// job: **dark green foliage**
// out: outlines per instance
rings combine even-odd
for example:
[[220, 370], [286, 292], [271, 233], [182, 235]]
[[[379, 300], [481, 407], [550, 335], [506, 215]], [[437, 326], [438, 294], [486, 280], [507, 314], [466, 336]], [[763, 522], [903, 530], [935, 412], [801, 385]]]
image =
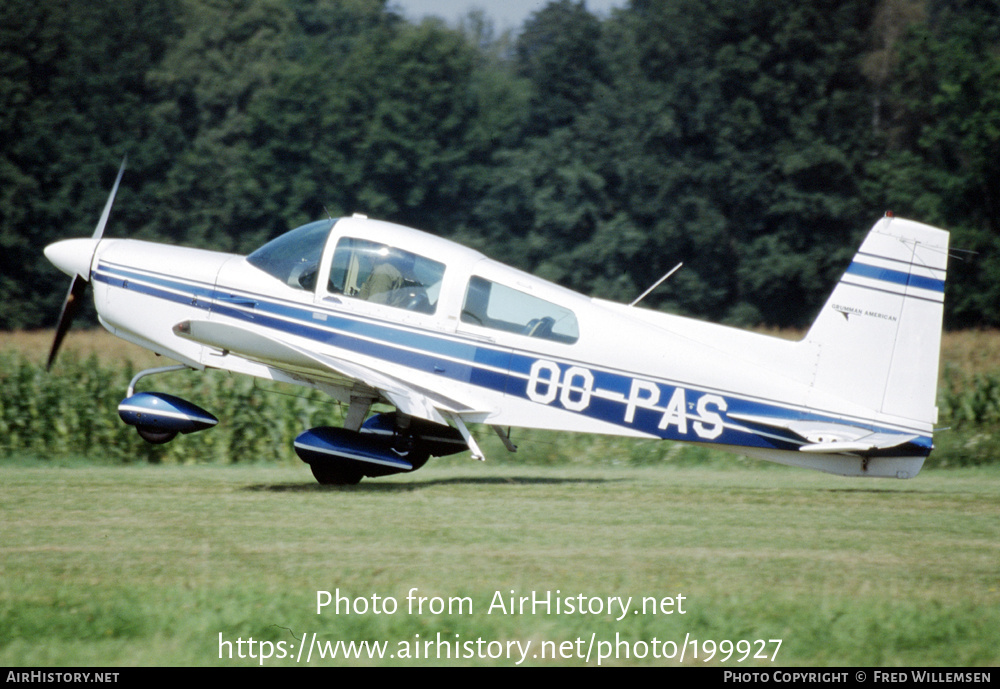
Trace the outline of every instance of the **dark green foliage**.
[[0, 328], [35, 327], [55, 317], [66, 284], [51, 284], [52, 270], [40, 253], [41, 246], [60, 237], [91, 235], [127, 142], [133, 143], [132, 151], [141, 162], [147, 147], [156, 148], [156, 142], [148, 140], [150, 93], [145, 81], [146, 73], [160, 60], [175, 29], [169, 3], [125, 0], [113, 3], [68, 3], [13, 0], [0, 6], [0, 304]]
[[487, 191], [476, 220], [491, 243], [508, 243], [508, 256], [524, 266], [585, 292], [622, 299], [631, 298], [680, 260], [687, 266], [669, 286], [647, 300], [713, 318], [789, 324], [805, 322], [830, 287], [854, 232], [874, 218], [860, 212], [856, 182], [867, 152], [866, 93], [855, 76], [868, 16], [863, 3], [742, 3], [724, 0], [693, 5], [667, 1], [635, 3], [632, 10], [606, 22], [599, 39], [589, 39], [597, 21], [573, 2], [553, 3], [530, 19], [518, 43], [516, 64], [533, 87], [526, 138], [494, 158], [494, 183]]
[[885, 108], [889, 117], [885, 127], [886, 154], [871, 165], [871, 175], [887, 203], [899, 212], [953, 229], [953, 246], [963, 251], [950, 266], [947, 316], [951, 325], [965, 327], [1000, 323], [1000, 53], [996, 50], [1000, 39], [1000, 3], [941, 0], [929, 3], [929, 22], [914, 26], [899, 46], [899, 67]]
[[1000, 325], [1000, 4], [994, 0], [832, 0], [804, 3], [787, 0], [637, 0], [606, 19], [591, 14], [580, 0], [553, 1], [532, 15], [516, 36], [495, 36], [482, 14], [471, 15], [458, 30], [436, 21], [408, 24], [383, 0], [212, 0], [67, 3], [12, 0], [0, 8], [0, 329], [51, 324], [66, 286], [42, 257], [41, 246], [58, 238], [90, 234], [122, 154], [131, 160], [108, 233], [243, 252], [311, 218], [360, 212], [453, 236], [507, 261], [593, 295], [629, 301], [680, 260], [685, 269], [646, 299], [646, 305], [742, 324], [803, 325], [810, 320], [867, 228], [884, 210], [952, 229], [954, 247], [977, 252], [952, 262], [946, 314], [951, 325]]
[[607, 66], [596, 48], [599, 44], [601, 27], [598, 19], [587, 11], [583, 1], [560, 0], [550, 3], [531, 17], [518, 39], [515, 53], [518, 72], [532, 83], [533, 89], [530, 105], [530, 131], [544, 134], [554, 128], [571, 124], [574, 120], [589, 104]]

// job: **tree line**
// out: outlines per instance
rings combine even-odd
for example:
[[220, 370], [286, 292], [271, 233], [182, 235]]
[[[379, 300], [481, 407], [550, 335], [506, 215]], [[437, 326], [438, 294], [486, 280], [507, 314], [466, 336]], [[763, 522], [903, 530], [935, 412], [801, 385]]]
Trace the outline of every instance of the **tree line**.
[[515, 34], [496, 32], [485, 15], [473, 12], [458, 25], [407, 21], [388, 0], [124, 0], [66, 3], [55, 0], [7, 0], [0, 7], [0, 328], [34, 328], [53, 324], [66, 282], [42, 257], [41, 247], [60, 238], [90, 235], [123, 155], [130, 161], [107, 234], [244, 252], [310, 219], [359, 212], [432, 231], [592, 296], [630, 301], [680, 260], [685, 266], [643, 304], [734, 324], [800, 327], [811, 320], [867, 229], [886, 210], [953, 231], [945, 314], [950, 327], [996, 327], [1000, 316], [1000, 0], [701, 0], [635, 0], [606, 17], [593, 15], [581, 0], [557, 0], [533, 14]]

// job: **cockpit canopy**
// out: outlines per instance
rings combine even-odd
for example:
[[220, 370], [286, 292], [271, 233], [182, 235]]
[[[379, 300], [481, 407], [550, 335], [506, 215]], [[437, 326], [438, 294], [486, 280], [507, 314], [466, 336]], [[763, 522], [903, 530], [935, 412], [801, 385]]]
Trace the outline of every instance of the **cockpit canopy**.
[[445, 269], [445, 264], [398, 248], [360, 238], [342, 237], [338, 242], [334, 253], [328, 288], [330, 292], [358, 298], [366, 301], [404, 308], [408, 310], [431, 314], [435, 312]]
[[[330, 237], [337, 220], [327, 219], [306, 224], [265, 244], [247, 257], [249, 263], [293, 288], [320, 292], [430, 315], [436, 314], [443, 284], [450, 290], [463, 292], [461, 312], [450, 315], [466, 325], [568, 344], [576, 342], [580, 336], [577, 318], [572, 310], [543, 296], [559, 288], [489, 260], [481, 255], [436, 237], [375, 221], [370, 226], [356, 226], [347, 221], [342, 235]], [[399, 230], [408, 232], [403, 243], [417, 245], [445, 262], [396, 246], [394, 236], [402, 240]], [[324, 258], [324, 248], [335, 239], [332, 257]], [[364, 238], [356, 235], [367, 234], [377, 226], [382, 232]], [[518, 288], [503, 284], [503, 274]], [[450, 281], [445, 283], [446, 268], [452, 270]], [[325, 274], [318, 280], [321, 265]]]

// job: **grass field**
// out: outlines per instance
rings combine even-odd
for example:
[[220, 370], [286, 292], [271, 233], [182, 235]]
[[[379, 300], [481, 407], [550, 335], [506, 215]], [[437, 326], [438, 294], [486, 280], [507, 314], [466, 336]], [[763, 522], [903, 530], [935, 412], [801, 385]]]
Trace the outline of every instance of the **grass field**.
[[[697, 446], [577, 435], [518, 432], [519, 453], [509, 456], [490, 433], [481, 434], [489, 462], [480, 465], [463, 456], [433, 461], [417, 474], [367, 481], [353, 488], [323, 488], [291, 453], [287, 439], [309, 425], [328, 422], [336, 410], [314, 400], [262, 393], [244, 379], [180, 374], [169, 382], [225, 418], [219, 429], [173, 442], [167, 454], [153, 452], [118, 422], [114, 409], [130, 377], [125, 360], [139, 367], [163, 364], [142, 350], [97, 331], [72, 333], [53, 373], [41, 368], [52, 333], [0, 333], [2, 436], [0, 518], [0, 665], [258, 665], [294, 665], [300, 648], [315, 651], [309, 664], [513, 664], [608, 665], [907, 665], [986, 666], [1000, 663], [1000, 338], [995, 332], [954, 333], [944, 337], [940, 405], [953, 430], [937, 434], [932, 466], [910, 481], [852, 480], [723, 455]], [[534, 594], [558, 599], [565, 609], [509, 614], [490, 604]], [[350, 660], [324, 644], [340, 641], [387, 644], [381, 658], [369, 658], [371, 644]], [[339, 591], [353, 612], [316, 611], [318, 596]], [[426, 608], [411, 615], [407, 596], [414, 588]], [[378, 603], [399, 605], [395, 612], [375, 613]], [[632, 599], [624, 614], [618, 610], [617, 598]], [[674, 612], [647, 609], [653, 599]], [[585, 614], [565, 610], [583, 603]]]
[[[775, 665], [995, 665], [1000, 662], [1000, 467], [926, 471], [911, 481], [853, 480], [775, 466], [767, 468], [554, 468], [434, 461], [419, 473], [335, 489], [317, 486], [305, 466], [124, 466], [9, 461], [0, 466], [3, 512], [0, 565], [0, 665], [247, 665], [261, 661], [237, 656], [261, 652], [297, 654], [302, 640], [388, 642], [387, 654], [420, 653], [420, 659], [312, 659], [310, 664], [516, 664], [527, 642], [527, 665], [566, 664], [597, 664], [597, 651], [619, 653], [601, 664], [695, 665], [720, 662], [728, 649], [732, 667], [747, 648], [774, 658]], [[514, 596], [550, 595], [603, 608], [594, 614], [488, 613], [497, 593], [508, 602]], [[317, 610], [317, 591], [338, 591], [362, 614]], [[643, 598], [673, 598], [673, 614], [635, 611]], [[634, 597], [628, 613], [607, 612], [607, 597]], [[423, 614], [408, 614], [407, 594], [427, 597]], [[375, 597], [399, 604], [395, 614], [374, 614]], [[431, 607], [464, 598], [466, 607], [436, 614]], [[294, 659], [271, 657], [264, 665], [295, 665]], [[751, 657], [742, 664], [769, 665]]]

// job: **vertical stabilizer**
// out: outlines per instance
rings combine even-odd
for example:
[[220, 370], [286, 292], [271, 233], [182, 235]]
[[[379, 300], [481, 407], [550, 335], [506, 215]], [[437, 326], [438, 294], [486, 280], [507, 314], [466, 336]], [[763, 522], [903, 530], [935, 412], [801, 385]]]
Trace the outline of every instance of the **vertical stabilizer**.
[[949, 232], [901, 218], [885, 217], [874, 225], [805, 338], [817, 353], [812, 385], [818, 396], [834, 395], [892, 417], [908, 420], [923, 426], [933, 425], [937, 420], [936, 396]]

